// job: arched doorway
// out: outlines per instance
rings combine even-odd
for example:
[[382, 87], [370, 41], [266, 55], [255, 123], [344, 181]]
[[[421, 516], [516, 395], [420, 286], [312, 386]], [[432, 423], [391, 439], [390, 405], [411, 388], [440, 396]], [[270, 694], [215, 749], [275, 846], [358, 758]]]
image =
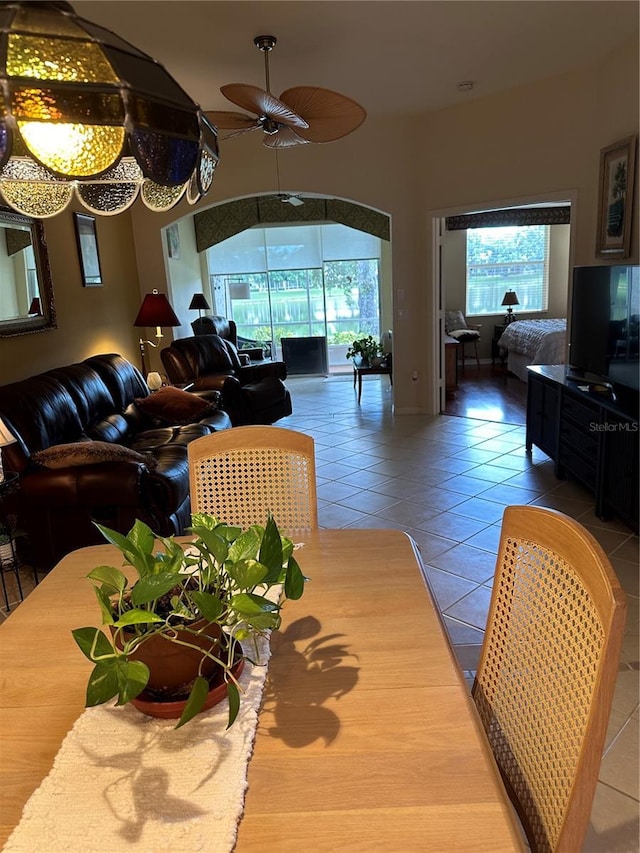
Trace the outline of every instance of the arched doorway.
[[205, 286], [213, 312], [234, 319], [243, 338], [274, 341], [276, 355], [281, 356], [281, 338], [324, 337], [327, 343], [329, 372], [342, 372], [350, 367], [345, 358], [347, 348], [355, 337], [370, 334], [379, 338], [382, 331], [392, 327], [390, 239], [390, 220], [386, 215], [353, 202], [325, 197], [298, 196], [299, 204], [291, 206], [272, 196], [256, 196], [220, 204], [194, 215], [197, 249], [207, 255]]

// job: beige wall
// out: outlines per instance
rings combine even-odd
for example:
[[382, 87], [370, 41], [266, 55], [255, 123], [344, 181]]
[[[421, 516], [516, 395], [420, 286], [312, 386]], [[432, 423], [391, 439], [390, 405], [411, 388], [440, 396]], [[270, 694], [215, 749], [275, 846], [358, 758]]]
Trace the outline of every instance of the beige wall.
[[[623, 49], [592, 68], [420, 117], [384, 121], [369, 119], [357, 132], [334, 144], [304, 146], [280, 152], [281, 190], [334, 195], [374, 207], [391, 215], [394, 330], [394, 396], [397, 412], [437, 411], [433, 376], [435, 328], [434, 265], [431, 236], [434, 216], [508, 200], [565, 195], [575, 200], [572, 231], [574, 236], [572, 263], [596, 263], [594, 254], [600, 149], [638, 131], [638, 34]], [[137, 202], [130, 216], [135, 236], [135, 259], [128, 214], [99, 221], [99, 240], [106, 286], [94, 290], [80, 287], [71, 215], [64, 214], [48, 224], [60, 328], [56, 331], [0, 341], [3, 382], [83, 357], [88, 354], [115, 348], [136, 360], [136, 333], [131, 326], [142, 294], [154, 288], [167, 291], [167, 264], [161, 230], [168, 223], [192, 214], [186, 203], [168, 214], [152, 214]], [[263, 147], [254, 133], [222, 143], [222, 160], [206, 204], [277, 189], [274, 153]], [[638, 263], [638, 236], [635, 222], [631, 262]], [[412, 381], [412, 371], [418, 370], [418, 381]]]

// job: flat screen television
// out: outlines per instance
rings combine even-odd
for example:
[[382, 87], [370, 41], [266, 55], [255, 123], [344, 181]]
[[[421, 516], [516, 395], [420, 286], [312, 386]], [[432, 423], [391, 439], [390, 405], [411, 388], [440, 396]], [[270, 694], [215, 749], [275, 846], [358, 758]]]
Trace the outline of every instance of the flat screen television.
[[632, 265], [575, 266], [573, 276], [568, 359], [569, 367], [568, 377], [589, 382], [606, 382], [616, 387], [639, 390], [639, 377], [640, 266]]

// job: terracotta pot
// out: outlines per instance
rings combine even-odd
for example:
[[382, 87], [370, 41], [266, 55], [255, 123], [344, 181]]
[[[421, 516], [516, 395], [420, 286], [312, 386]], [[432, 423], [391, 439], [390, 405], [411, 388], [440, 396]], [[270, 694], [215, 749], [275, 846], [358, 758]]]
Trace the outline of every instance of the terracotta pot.
[[[179, 645], [160, 635], [155, 635], [141, 645], [129, 658], [145, 663], [151, 671], [147, 689], [154, 691], [167, 691], [174, 690], [184, 685], [186, 693], [190, 692], [188, 686], [198, 675], [203, 655], [196, 650]], [[178, 637], [205, 650], [214, 654], [218, 651], [222, 628], [216, 624], [210, 624], [205, 632], [197, 636], [182, 630], [177, 631]], [[208, 678], [219, 665], [207, 657], [202, 664], [201, 674]], [[202, 619], [192, 623], [192, 630], [198, 631], [209, 623]]]
[[[187, 703], [187, 699], [172, 701], [155, 701], [144, 690], [139, 696], [130, 701], [136, 709], [149, 716], [164, 719], [179, 719]], [[227, 697], [227, 684], [223, 679], [220, 671], [218, 678], [212, 677], [211, 682], [211, 688], [201, 711], [206, 711]], [[234, 665], [231, 672], [238, 679], [244, 668], [244, 658], [240, 658]]]

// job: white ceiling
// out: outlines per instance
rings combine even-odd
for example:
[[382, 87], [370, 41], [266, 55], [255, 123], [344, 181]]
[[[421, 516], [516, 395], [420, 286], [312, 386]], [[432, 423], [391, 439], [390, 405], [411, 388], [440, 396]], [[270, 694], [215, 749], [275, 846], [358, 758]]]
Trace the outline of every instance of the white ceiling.
[[[202, 109], [235, 109], [218, 91], [225, 83], [250, 83], [264, 88], [264, 58], [252, 42], [256, 35], [273, 34], [279, 41], [270, 57], [272, 93], [278, 96], [286, 87], [315, 85], [339, 91], [359, 101], [371, 116], [411, 114], [438, 109], [587, 66], [637, 32], [640, 5], [634, 0], [443, 0], [293, 0], [173, 1], [169, 0], [103, 0], [99, 2], [72, 2], [78, 14], [110, 29], [162, 63]], [[459, 93], [455, 84], [467, 80], [475, 81], [472, 92]]]

